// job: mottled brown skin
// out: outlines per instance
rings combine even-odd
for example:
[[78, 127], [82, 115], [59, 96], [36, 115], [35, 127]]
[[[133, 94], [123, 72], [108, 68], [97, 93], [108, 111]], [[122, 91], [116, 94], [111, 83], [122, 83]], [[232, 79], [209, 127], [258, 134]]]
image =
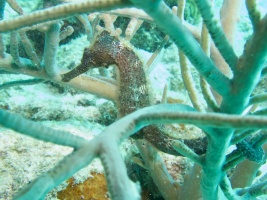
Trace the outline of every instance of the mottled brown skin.
[[[152, 105], [150, 99], [148, 82], [147, 81], [143, 65], [139, 58], [131, 48], [124, 44], [116, 37], [110, 35], [107, 31], [103, 31], [100, 35], [98, 35], [89, 48], [85, 49], [81, 64], [71, 71], [63, 75], [62, 76], [62, 81], [69, 81], [75, 77], [93, 68], [102, 67], [107, 67], [113, 64], [117, 66], [119, 75], [118, 79], [119, 85], [119, 97], [117, 105], [119, 116], [120, 118], [139, 109], [145, 107]], [[144, 138], [150, 142], [160, 150], [168, 154], [179, 155], [173, 148], [170, 142], [176, 139], [164, 134], [164, 126], [156, 125], [152, 125], [142, 129], [140, 132], [132, 137], [137, 138]], [[203, 154], [206, 152], [207, 142], [206, 138], [198, 138], [200, 139], [188, 140], [182, 140], [186, 144], [198, 154]]]

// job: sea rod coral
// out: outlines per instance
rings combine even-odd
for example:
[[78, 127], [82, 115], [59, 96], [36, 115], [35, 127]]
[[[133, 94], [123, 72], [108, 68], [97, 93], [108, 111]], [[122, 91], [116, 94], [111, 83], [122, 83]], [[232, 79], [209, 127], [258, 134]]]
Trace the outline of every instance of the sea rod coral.
[[[1, 0], [0, 43], [0, 65], [1, 73], [25, 74], [35, 78], [28, 81], [7, 82], [0, 87], [6, 88], [14, 85], [33, 84], [42, 81], [48, 81], [72, 87], [114, 101], [118, 111], [118, 119], [92, 140], [87, 140], [64, 131], [58, 131], [20, 116], [12, 113], [6, 108], [0, 109], [0, 124], [19, 133], [47, 142], [72, 147], [73, 151], [55, 166], [35, 179], [17, 194], [13, 199], [43, 199], [47, 193], [78, 171], [90, 164], [96, 158], [100, 158], [104, 168], [111, 199], [141, 199], [139, 183], [133, 181], [128, 177], [127, 168], [120, 154], [118, 147], [126, 138], [133, 137], [140, 154], [140, 163], [149, 173], [163, 198], [168, 199], [254, 199], [266, 194], [266, 174], [259, 178], [255, 176], [261, 166], [265, 164], [267, 116], [265, 104], [267, 96], [264, 89], [260, 89], [262, 94], [258, 93], [260, 83], [265, 81], [266, 72], [267, 38], [267, 14], [259, 12], [257, 0], [245, 0], [246, 6], [253, 32], [245, 40], [244, 50], [239, 57], [235, 51], [234, 44], [236, 27], [242, 0], [224, 0], [220, 10], [220, 21], [217, 20], [212, 2], [207, 0], [194, 0], [203, 21], [200, 29], [186, 22], [184, 15], [186, 1], [179, 0], [177, 6], [170, 8], [163, 0], [98, 0], [71, 2], [59, 1], [43, 1], [43, 9], [26, 14], [17, 2]], [[151, 89], [147, 80], [147, 76], [156, 58], [169, 38], [179, 49], [179, 64], [184, 84], [192, 104], [170, 104], [166, 90], [161, 102], [156, 105], [151, 98]], [[73, 33], [72, 27], [65, 24], [70, 16], [75, 16], [82, 26], [91, 45], [85, 49], [80, 63], [69, 71], [57, 65], [56, 56], [60, 41]], [[130, 42], [144, 21], [155, 24], [166, 36], [160, 46], [146, 64], [139, 58]], [[195, 163], [181, 185], [176, 183], [170, 175], [157, 150], [168, 154], [185, 156]], [[179, 139], [167, 133], [165, 124], [171, 123], [190, 124], [200, 128], [205, 136], [195, 139]], [[44, 49], [37, 49], [27, 35], [28, 31], [43, 32]], [[199, 91], [195, 86], [187, 58], [199, 74], [201, 91], [206, 103], [200, 102]], [[86, 71], [102, 67], [107, 68], [115, 64], [115, 74], [112, 78], [104, 75], [107, 71], [102, 68], [98, 71], [104, 76], [90, 76]], [[123, 35], [121, 27], [113, 27], [118, 16], [131, 19]], [[6, 2], [20, 16], [5, 20]], [[6, 34], [10, 35], [10, 51], [6, 50], [4, 38]], [[22, 57], [18, 38], [20, 38], [25, 51]], [[231, 145], [236, 145], [236, 150], [228, 151]]]

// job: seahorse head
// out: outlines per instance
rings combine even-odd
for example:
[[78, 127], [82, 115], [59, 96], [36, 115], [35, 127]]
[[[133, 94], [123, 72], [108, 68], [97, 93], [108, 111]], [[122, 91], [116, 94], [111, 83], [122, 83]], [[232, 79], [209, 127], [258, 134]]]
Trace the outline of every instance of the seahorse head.
[[115, 58], [120, 47], [120, 42], [118, 38], [114, 36], [111, 36], [109, 32], [107, 31], [102, 31], [101, 33], [97, 35], [91, 44], [89, 48], [86, 49], [84, 53], [83, 60], [87, 64], [91, 63], [95, 66], [100, 66], [107, 67], [112, 64], [115, 64]]

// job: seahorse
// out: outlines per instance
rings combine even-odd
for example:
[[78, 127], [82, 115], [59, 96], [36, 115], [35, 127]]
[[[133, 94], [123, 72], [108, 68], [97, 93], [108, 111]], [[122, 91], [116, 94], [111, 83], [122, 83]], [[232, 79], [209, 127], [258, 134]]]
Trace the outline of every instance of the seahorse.
[[[151, 106], [152, 104], [149, 86], [144, 68], [144, 64], [132, 48], [116, 36], [111, 36], [109, 32], [103, 31], [95, 37], [94, 41], [91, 43], [90, 47], [85, 49], [82, 57], [81, 64], [69, 72], [62, 75], [62, 81], [66, 82], [91, 69], [99, 67], [107, 67], [111, 65], [116, 65], [118, 74], [116, 77], [119, 85], [118, 96], [119, 97], [116, 103], [118, 111], [118, 116], [122, 117], [144, 107]], [[136, 134], [134, 134], [133, 138], [144, 138], [160, 150], [168, 154], [179, 155], [179, 153], [173, 149], [170, 142], [178, 138], [174, 138], [164, 133], [165, 126], [161, 125], [151, 125], [146, 127], [145, 127]], [[184, 143], [198, 154], [204, 154], [207, 146], [207, 140], [206, 137], [200, 138], [188, 140], [187, 139], [183, 140]]]

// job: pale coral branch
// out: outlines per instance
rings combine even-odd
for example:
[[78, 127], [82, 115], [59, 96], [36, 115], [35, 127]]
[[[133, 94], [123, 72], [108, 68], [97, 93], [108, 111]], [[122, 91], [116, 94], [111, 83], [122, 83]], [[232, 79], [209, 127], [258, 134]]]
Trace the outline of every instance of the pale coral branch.
[[109, 32], [114, 34], [116, 31], [114, 25], [114, 23], [118, 16], [109, 14], [110, 13], [103, 13], [105, 14], [100, 14], [99, 17], [101, 19], [104, 21], [105, 25], [104, 29], [108, 31]]
[[165, 199], [178, 199], [181, 191], [179, 186], [177, 185], [175, 188], [175, 183], [173, 179], [168, 172], [165, 165], [158, 152], [150, 143], [144, 140], [138, 140], [136, 143], [145, 164], [145, 167], [148, 169], [153, 180], [156, 185]]
[[231, 45], [235, 44], [234, 43], [236, 26], [238, 21], [239, 21], [240, 16], [239, 16], [241, 4], [243, 2], [240, 0], [224, 0], [223, 5], [220, 11], [220, 19], [222, 26], [224, 32], [227, 38]]
[[12, 31], [10, 34], [10, 53], [12, 57], [14, 62], [17, 66], [18, 67], [22, 67], [22, 65], [21, 60], [19, 56], [18, 45], [18, 31]]
[[[25, 31], [22, 31], [20, 30], [18, 31], [21, 39], [21, 43], [22, 43], [26, 53], [29, 58], [37, 69], [40, 69], [41, 62], [36, 53], [34, 47], [28, 38], [28, 37]], [[17, 49], [18, 48], [18, 44], [13, 44], [16, 45], [17, 45]], [[12, 44], [12, 41], [11, 42]]]
[[[130, 18], [135, 17], [139, 19], [143, 20], [147, 22], [152, 22], [154, 21], [153, 18], [152, 18], [142, 10], [137, 8], [124, 8], [120, 9], [116, 9], [109, 12], [110, 13], [121, 16], [125, 17], [129, 17]], [[192, 34], [196, 39], [196, 40], [200, 41], [200, 33], [199, 28], [185, 21], [184, 20], [184, 25]], [[177, 13], [177, 6], [174, 6], [172, 9], [174, 13]]]
[[[184, 84], [189, 96], [192, 103], [195, 108], [199, 111], [204, 111], [204, 107], [203, 106], [200, 102], [199, 100], [200, 95], [199, 95], [197, 90], [195, 86], [195, 83], [193, 79], [189, 65], [187, 63], [187, 59], [185, 55], [179, 47], [179, 52], [180, 66], [183, 80]], [[183, 16], [184, 16], [185, 1], [184, 0], [180, 0], [178, 3], [177, 16], [180, 18], [182, 23], [184, 22]]]
[[55, 23], [55, 24], [50, 25], [48, 29], [45, 34], [45, 38], [44, 55], [44, 67], [46, 72], [49, 77], [53, 77], [57, 76], [59, 68], [58, 70], [58, 68], [56, 60], [57, 52], [60, 40], [59, 35], [60, 29], [61, 27], [59, 23]]
[[149, 21], [153, 21], [153, 18], [152, 18], [148, 15], [141, 9], [135, 8], [122, 8], [120, 9], [116, 9], [109, 12], [107, 13], [113, 13], [111, 14], [118, 15], [124, 17], [128, 17], [130, 18], [135, 17], [142, 20]]
[[33, 12], [29, 14], [24, 15], [14, 18], [15, 19], [4, 20], [0, 22], [0, 32], [6, 32], [33, 25], [37, 24], [41, 22], [44, 22], [56, 19], [66, 18], [67, 17], [79, 14], [92, 12], [97, 11], [111, 10], [112, 9], [124, 7], [130, 4], [126, 1], [116, 0], [107, 0], [105, 1], [101, 0], [97, 0], [95, 1], [83, 1], [76, 3], [68, 3], [64, 4], [38, 11]]
[[247, 105], [257, 104], [258, 103], [262, 103], [267, 101], [267, 93], [263, 93], [263, 94], [256, 95], [251, 97], [249, 101], [249, 104]]
[[205, 80], [203, 77], [200, 77], [200, 84], [202, 93], [205, 100], [206, 101], [209, 108], [213, 110], [211, 111], [218, 112], [220, 110], [219, 106], [218, 106], [216, 101], [211, 91], [210, 86]]
[[71, 35], [74, 31], [73, 27], [69, 26], [67, 26], [64, 30], [60, 32], [60, 36], [58, 37], [60, 37], [60, 41], [66, 38]]
[[169, 36], [167, 35], [166, 35], [163, 40], [162, 40], [160, 44], [156, 50], [157, 51], [154, 51], [152, 55], [148, 60], [146, 64], [146, 69], [147, 67], [146, 71], [148, 75], [149, 74], [154, 70], [155, 66], [154, 64], [156, 63], [157, 58], [159, 58], [160, 52], [161, 54], [163, 48], [169, 40]]
[[[21, 68], [14, 68], [14, 62], [13, 58], [9, 55], [7, 53], [6, 58], [0, 60], [0, 68], [3, 70], [10, 72], [28, 75], [33, 77], [40, 78], [53, 81], [63, 85], [69, 86], [82, 91], [88, 92], [95, 95], [114, 101], [117, 101], [118, 96], [117, 91], [117, 87], [114, 85], [104, 81], [91, 76], [81, 75], [73, 79], [69, 82], [68, 83], [62, 82], [56, 77], [52, 79], [48, 77], [44, 70], [33, 70], [34, 68], [32, 62], [26, 59], [22, 59], [23, 65], [24, 66], [26, 67]], [[63, 71], [59, 71], [60, 75], [61, 74], [65, 73]]]
[[0, 58], [5, 58], [5, 54], [6, 48], [5, 47], [3, 34], [0, 34]]
[[[212, 110], [216, 112], [219, 111], [219, 108], [213, 94], [212, 93], [210, 86], [202, 76], [200, 76], [200, 82], [201, 90], [205, 100], [206, 100], [208, 107], [212, 109]], [[207, 55], [208, 56], [210, 56], [210, 49], [211, 44], [210, 37], [207, 29], [204, 23], [202, 24], [201, 39], [201, 46], [203, 50]]]
[[[194, 164], [194, 165], [188, 174], [186, 174], [184, 178], [184, 182], [181, 188], [181, 196], [184, 197], [189, 200], [202, 200], [202, 198], [200, 184], [202, 173], [202, 168], [200, 165], [196, 164]], [[192, 192], [193, 191], [195, 192]]]
[[127, 26], [126, 30], [125, 31], [125, 39], [129, 41], [132, 39], [138, 29], [139, 29], [143, 22], [143, 20], [141, 20], [135, 17], [132, 17], [131, 20]]
[[165, 84], [163, 91], [161, 102], [162, 104], [167, 103], [167, 96], [168, 90], [168, 86], [169, 85]]
[[[221, 9], [220, 14], [220, 19], [222, 26], [222, 28], [224, 32], [226, 37], [231, 45], [233, 45], [234, 41], [234, 37], [235, 33], [236, 25], [239, 19], [239, 13], [241, 2], [240, 0], [225, 0]], [[214, 61], [216, 65], [226, 76], [231, 77], [233, 76], [234, 68], [232, 68], [233, 72], [231, 70], [216, 47], [212, 44], [211, 55], [211, 56]]]
[[207, 28], [214, 42], [220, 53], [224, 59], [233, 71], [235, 71], [236, 66], [238, 59], [231, 44], [229, 42], [225, 34], [224, 33], [222, 28], [218, 22], [215, 18], [214, 13], [211, 6], [209, 1], [207, 0], [196, 0], [195, 2], [199, 10]]
[[6, 1], [13, 10], [17, 12], [17, 13], [21, 15], [22, 13], [23, 15], [23, 10], [19, 4], [18, 4], [16, 0], [6, 0]]
[[[253, 162], [247, 159], [243, 161], [243, 162], [236, 166], [235, 170], [236, 169], [232, 175], [230, 181], [231, 179], [232, 188], [250, 187], [252, 184], [260, 167], [262, 166], [262, 163]], [[266, 154], [267, 150], [267, 144], [264, 144], [263, 146], [263, 150], [264, 150]], [[262, 140], [260, 139], [252, 146], [256, 148], [258, 147], [258, 142]], [[266, 139], [266, 135], [262, 135], [261, 139], [262, 138]], [[245, 171], [246, 171], [246, 173], [242, 173]], [[260, 144], [259, 148], [261, 146]]]
[[76, 17], [83, 25], [85, 29], [85, 32], [87, 36], [88, 41], [90, 41], [93, 37], [93, 29], [90, 23], [90, 22], [85, 14], [81, 14], [83, 15], [77, 15]]
[[[244, 161], [236, 166], [236, 169], [231, 177], [231, 180], [232, 188], [234, 188], [249, 187], [254, 179], [259, 168], [262, 164], [258, 164], [258, 163], [247, 160], [244, 160]], [[243, 172], [245, 171], [246, 173]]]

